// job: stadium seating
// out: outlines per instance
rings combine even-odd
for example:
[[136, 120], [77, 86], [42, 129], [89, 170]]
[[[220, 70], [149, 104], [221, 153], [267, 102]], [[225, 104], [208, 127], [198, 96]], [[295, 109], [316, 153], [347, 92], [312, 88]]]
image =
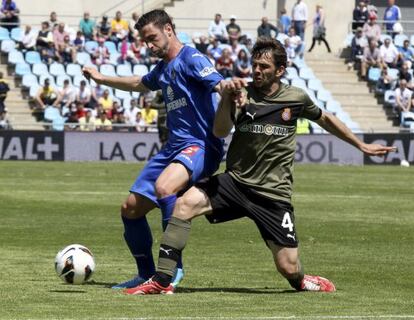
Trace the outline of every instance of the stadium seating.
[[8, 63], [12, 65], [14, 65], [18, 63], [25, 63], [24, 57], [22, 52], [15, 50], [13, 50], [8, 53]]
[[110, 64], [102, 64], [99, 71], [104, 75], [109, 76], [116, 76], [116, 74], [114, 66]]
[[39, 86], [37, 77], [33, 74], [31, 73], [27, 73], [22, 76], [22, 86], [26, 88], [30, 88], [34, 85]]
[[29, 64], [25, 63], [17, 63], [15, 66], [15, 74], [20, 77], [23, 77], [25, 75], [31, 74], [31, 69]]
[[10, 38], [10, 35], [8, 30], [6, 28], [0, 27], [0, 41], [7, 40], [11, 39]]
[[148, 67], [146, 65], [138, 64], [133, 67], [133, 73], [134, 75], [143, 76], [148, 73]]
[[27, 63], [32, 65], [36, 63], [41, 63], [41, 58], [39, 52], [35, 51], [27, 51], [25, 55], [25, 59]]
[[66, 71], [67, 75], [68, 75], [72, 77], [79, 75], [83, 75], [82, 74], [81, 66], [79, 64], [69, 63], [66, 67]]
[[6, 39], [1, 41], [1, 52], [5, 53], [9, 53], [11, 51], [15, 50], [16, 45], [15, 41], [10, 39]]
[[49, 74], [48, 67], [46, 64], [42, 63], [34, 63], [32, 67], [32, 73], [40, 77], [42, 75]]
[[132, 76], [133, 74], [131, 70], [131, 66], [128, 64], [121, 64], [116, 67], [116, 72], [118, 76]]
[[398, 47], [403, 47], [403, 43], [405, 40], [409, 40], [408, 36], [403, 34], [397, 34], [394, 39], [394, 45]]
[[66, 72], [63, 64], [55, 62], [49, 65], [49, 73], [55, 77], [61, 75], [66, 75]]
[[23, 34], [23, 30], [19, 27], [17, 27], [12, 29], [10, 35], [11, 39], [15, 40], [16, 42], [20, 42], [22, 38]]
[[65, 80], [69, 80], [69, 83], [72, 83], [72, 79], [69, 75], [65, 74], [61, 74], [63, 75], [58, 75], [56, 78], [56, 83], [57, 87], [63, 87], [63, 84]]

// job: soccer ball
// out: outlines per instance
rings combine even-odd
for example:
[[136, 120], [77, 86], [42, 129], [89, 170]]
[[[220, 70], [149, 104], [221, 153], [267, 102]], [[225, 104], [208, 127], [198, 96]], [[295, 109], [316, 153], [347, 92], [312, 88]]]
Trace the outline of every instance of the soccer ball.
[[58, 252], [55, 258], [55, 270], [58, 276], [65, 282], [71, 284], [81, 284], [87, 281], [92, 275], [94, 271], [95, 267], [95, 263], [93, 255], [91, 251], [87, 247], [77, 244], [73, 244], [64, 248]]

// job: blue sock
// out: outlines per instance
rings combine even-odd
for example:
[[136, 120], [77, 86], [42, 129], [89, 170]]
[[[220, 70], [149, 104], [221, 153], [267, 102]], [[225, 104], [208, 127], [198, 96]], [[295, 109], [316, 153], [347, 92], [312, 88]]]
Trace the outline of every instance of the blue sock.
[[152, 236], [150, 228], [147, 221], [146, 217], [141, 218], [137, 219], [129, 219], [122, 216], [122, 220], [124, 224], [124, 237], [127, 244], [130, 250], [136, 261], [139, 276], [144, 279], [148, 279], [155, 274], [155, 266], [152, 253]]
[[[158, 200], [162, 215], [162, 226], [164, 232], [168, 224], [168, 222], [173, 213], [174, 208], [177, 198], [176, 194], [173, 194], [166, 197], [159, 199]], [[182, 258], [180, 258], [180, 259], [177, 263], [177, 268], [182, 268], [183, 266], [182, 262]]]

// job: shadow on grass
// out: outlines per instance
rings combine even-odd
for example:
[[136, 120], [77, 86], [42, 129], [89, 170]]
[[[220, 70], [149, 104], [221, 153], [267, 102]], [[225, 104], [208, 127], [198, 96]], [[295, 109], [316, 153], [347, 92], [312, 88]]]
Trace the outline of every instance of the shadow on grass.
[[70, 293], [72, 294], [87, 293], [87, 291], [79, 290], [51, 290], [48, 292], [59, 293]]
[[100, 282], [92, 280], [85, 283], [84, 284], [84, 285], [93, 286], [100, 286], [106, 288], [110, 288], [118, 283], [114, 282]]
[[293, 289], [283, 290], [261, 288], [254, 289], [250, 288], [216, 288], [212, 287], [208, 288], [192, 288], [180, 287], [175, 291], [178, 293], [187, 293], [208, 292], [215, 293], [219, 292], [228, 293], [232, 293], [255, 294], [293, 294], [299, 292]]

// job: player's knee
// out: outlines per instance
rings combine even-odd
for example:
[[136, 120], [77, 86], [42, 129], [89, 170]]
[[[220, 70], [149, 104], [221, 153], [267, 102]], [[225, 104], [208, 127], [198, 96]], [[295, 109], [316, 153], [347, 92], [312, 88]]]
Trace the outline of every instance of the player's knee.
[[159, 181], [157, 180], [155, 185], [155, 189], [156, 195], [158, 199], [166, 197], [174, 193], [174, 189], [167, 183], [163, 181]]
[[195, 213], [196, 201], [189, 196], [184, 196], [177, 199], [174, 212], [174, 216], [182, 220], [191, 220], [195, 215]]

